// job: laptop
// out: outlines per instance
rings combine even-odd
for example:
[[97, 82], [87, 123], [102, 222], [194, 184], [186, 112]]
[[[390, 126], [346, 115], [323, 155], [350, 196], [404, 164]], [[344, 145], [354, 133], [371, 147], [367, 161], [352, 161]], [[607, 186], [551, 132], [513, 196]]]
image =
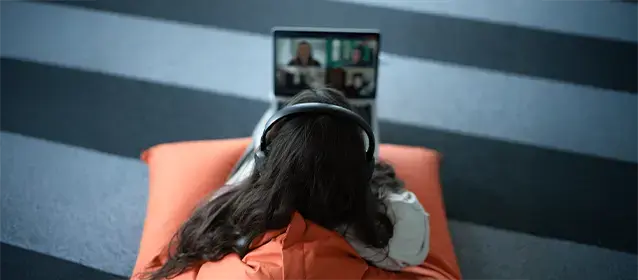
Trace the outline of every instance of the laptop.
[[270, 92], [270, 107], [264, 114], [254, 129], [252, 137], [253, 141], [236, 167], [242, 165], [252, 152], [254, 147], [260, 144], [260, 138], [267, 120], [277, 111], [285, 106], [294, 95], [305, 89], [312, 87], [330, 87], [339, 90], [345, 94], [352, 106], [354, 111], [370, 124], [377, 140], [376, 152], [380, 137], [376, 109], [377, 83], [380, 43], [380, 33], [376, 30], [312, 28], [291, 28], [277, 27], [272, 30], [273, 44], [273, 87]]

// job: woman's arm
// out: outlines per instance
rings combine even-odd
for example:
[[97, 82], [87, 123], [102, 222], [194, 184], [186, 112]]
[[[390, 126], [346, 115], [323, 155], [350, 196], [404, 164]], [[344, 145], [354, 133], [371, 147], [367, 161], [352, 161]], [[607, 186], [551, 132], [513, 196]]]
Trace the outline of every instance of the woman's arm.
[[388, 206], [388, 215], [394, 223], [394, 233], [389, 243], [389, 257], [398, 262], [402, 267], [418, 265], [423, 263], [429, 251], [429, 239], [430, 235], [429, 214], [425, 211], [413, 192], [405, 191], [402, 193], [394, 193], [390, 194], [386, 197], [385, 201]]
[[429, 240], [430, 234], [429, 219], [429, 215], [423, 208], [414, 194], [408, 191], [396, 192], [385, 194], [384, 201], [387, 208], [388, 216], [394, 224], [393, 238], [392, 236], [387, 247], [383, 249], [369, 247], [354, 238], [352, 234], [345, 234], [346, 238], [350, 244], [360, 256], [379, 268], [394, 271], [398, 271], [407, 266], [415, 266], [423, 263], [429, 251]]
[[378, 161], [375, 165], [375, 169], [369, 185], [374, 195], [378, 197], [383, 204], [383, 208], [394, 226], [393, 235], [386, 248], [379, 249], [367, 246], [356, 239], [349, 229], [344, 235], [352, 247], [366, 260], [376, 266], [388, 270], [398, 271], [404, 267], [418, 265], [423, 263], [429, 251], [429, 241], [430, 235], [429, 216], [418, 200], [415, 194], [405, 189], [404, 184], [396, 175], [393, 167], [386, 162]]
[[211, 195], [210, 200], [214, 199], [224, 193], [232, 189], [237, 186], [241, 182], [246, 179], [252, 174], [254, 167], [254, 151], [250, 151], [246, 156], [247, 156], [246, 160], [239, 166], [234, 174], [232, 174], [228, 181], [214, 193]]

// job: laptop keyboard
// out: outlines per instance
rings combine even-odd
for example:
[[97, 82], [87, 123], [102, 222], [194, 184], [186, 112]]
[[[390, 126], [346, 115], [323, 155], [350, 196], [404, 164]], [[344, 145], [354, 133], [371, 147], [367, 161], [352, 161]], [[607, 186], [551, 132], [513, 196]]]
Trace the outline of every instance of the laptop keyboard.
[[[369, 124], [371, 124], [371, 110], [372, 112], [370, 104], [361, 104], [357, 105], [352, 105], [352, 107], [353, 111], [359, 115]], [[286, 106], [287, 102], [285, 101], [277, 101], [277, 110], [281, 110], [282, 108]]]

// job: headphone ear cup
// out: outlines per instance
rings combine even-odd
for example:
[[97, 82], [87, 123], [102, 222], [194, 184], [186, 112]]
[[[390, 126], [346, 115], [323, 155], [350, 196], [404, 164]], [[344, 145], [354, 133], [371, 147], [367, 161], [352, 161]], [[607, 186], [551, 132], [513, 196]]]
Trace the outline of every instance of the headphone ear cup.
[[375, 166], [375, 162], [374, 158], [370, 160], [367, 166], [367, 171], [366, 169], [367, 175], [366, 173], [369, 182], [371, 180], [374, 172]]
[[266, 157], [265, 153], [263, 151], [259, 150], [260, 151], [256, 151], [254, 157], [255, 165], [255, 169], [258, 171], [260, 171], [265, 161], [265, 157]]

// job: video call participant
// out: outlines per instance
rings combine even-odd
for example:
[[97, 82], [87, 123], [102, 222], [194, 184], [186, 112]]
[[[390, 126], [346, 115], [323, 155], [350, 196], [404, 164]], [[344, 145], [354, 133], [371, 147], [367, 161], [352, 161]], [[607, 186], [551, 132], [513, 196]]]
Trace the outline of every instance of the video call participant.
[[276, 71], [276, 89], [281, 92], [298, 91], [309, 88], [311, 86], [311, 82], [315, 81], [312, 77], [307, 74], [301, 73], [295, 74], [287, 71], [283, 69], [278, 68]]
[[300, 41], [297, 46], [296, 56], [287, 64], [290, 66], [322, 66], [319, 62], [313, 58], [311, 45], [306, 41]]
[[372, 66], [372, 62], [371, 61], [367, 61], [363, 59], [363, 54], [364, 50], [363, 46], [358, 46], [352, 50], [351, 57], [351, 62], [349, 66], [353, 66], [366, 67]]
[[346, 77], [346, 73], [344, 69], [342, 68], [333, 68], [328, 70], [327, 83], [331, 88], [344, 92], [346, 91], [346, 85], [345, 87]]
[[346, 95], [351, 96], [358, 96], [363, 94], [362, 90], [363, 91], [367, 85], [368, 84], [364, 79], [363, 75], [360, 73], [354, 73], [352, 77], [352, 84], [345, 88]]

